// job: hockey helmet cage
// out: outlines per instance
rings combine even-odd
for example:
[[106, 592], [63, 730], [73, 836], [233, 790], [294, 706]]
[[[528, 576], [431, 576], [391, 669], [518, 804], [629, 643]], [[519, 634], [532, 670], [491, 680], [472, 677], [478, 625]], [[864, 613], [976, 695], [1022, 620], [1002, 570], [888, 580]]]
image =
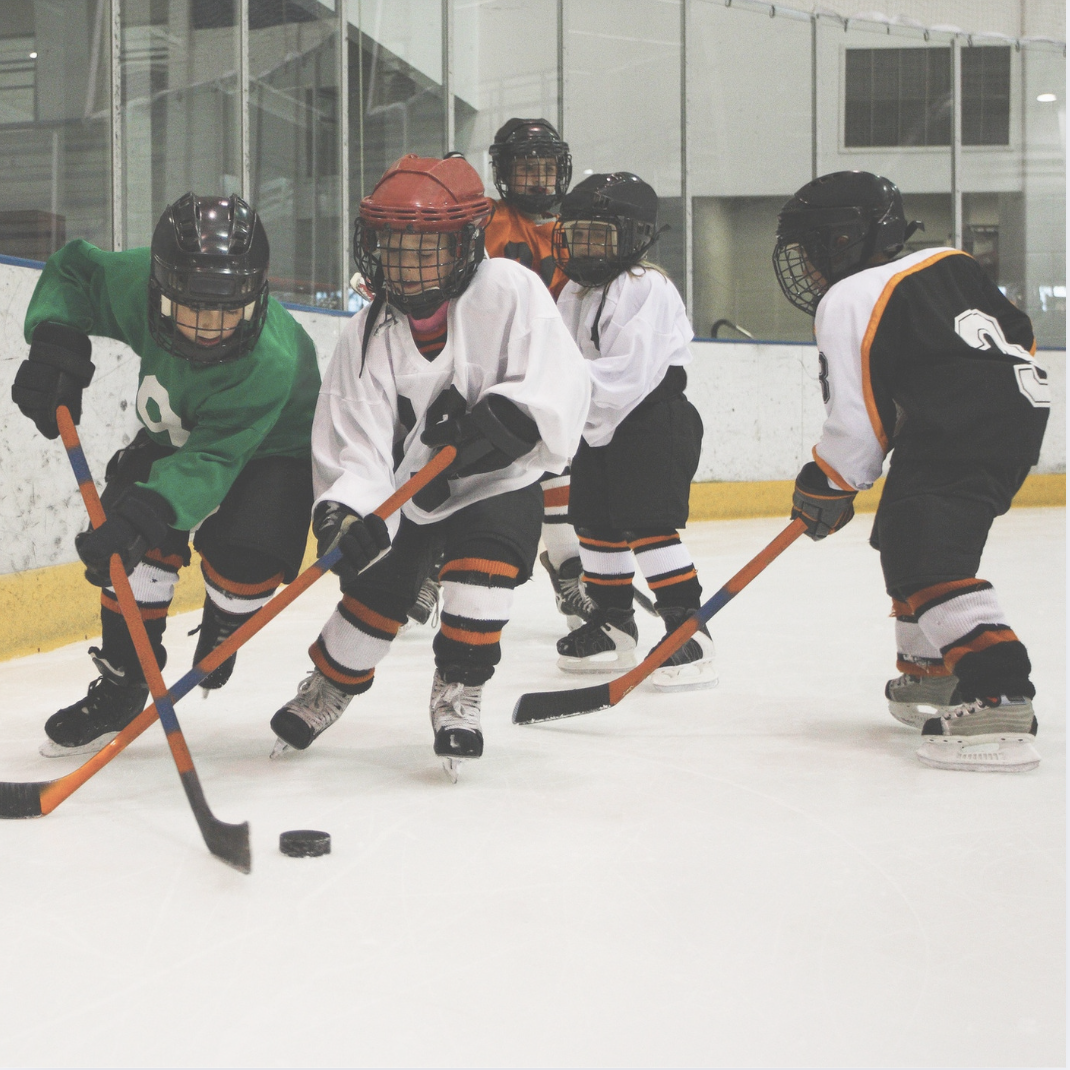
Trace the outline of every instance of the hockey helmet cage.
[[[569, 187], [572, 173], [572, 160], [568, 144], [562, 140], [554, 126], [545, 119], [510, 118], [497, 132], [489, 150], [495, 187], [505, 203], [529, 215], [538, 215], [549, 212], [564, 196]], [[548, 174], [546, 184], [533, 189], [529, 186], [519, 187], [515, 181], [514, 166], [518, 159], [554, 160], [556, 166], [551, 189]]]
[[[269, 248], [266, 232], [255, 210], [237, 194], [227, 198], [195, 195], [190, 191], [163, 211], [152, 236], [148, 301], [150, 334], [158, 347], [195, 365], [216, 365], [241, 358], [254, 349], [267, 316]], [[178, 328], [177, 305], [197, 314], [181, 324], [196, 331], [193, 339]], [[232, 330], [229, 324], [238, 310], [241, 314]]]
[[566, 195], [552, 236], [553, 252], [556, 263], [565, 275], [581, 285], [591, 287], [603, 285], [640, 261], [665, 228], [658, 228], [658, 197], [651, 186], [634, 174], [627, 172], [590, 175]]
[[910, 236], [924, 225], [918, 221], [906, 222], [901, 194], [895, 184], [886, 178], [865, 171], [840, 171], [820, 177], [801, 187], [783, 207], [779, 215], [773, 262], [779, 285], [790, 303], [813, 317], [824, 293], [836, 282], [865, 268], [876, 253], [894, 259]]
[[[411, 154], [402, 157], [386, 171], [370, 195], [362, 199], [354, 233], [354, 254], [357, 266], [372, 293], [382, 293], [396, 310], [420, 319], [429, 315], [446, 300], [464, 292], [483, 256], [483, 230], [493, 208], [477, 172], [463, 157], [425, 158]], [[419, 256], [419, 267], [413, 267], [413, 253]]]

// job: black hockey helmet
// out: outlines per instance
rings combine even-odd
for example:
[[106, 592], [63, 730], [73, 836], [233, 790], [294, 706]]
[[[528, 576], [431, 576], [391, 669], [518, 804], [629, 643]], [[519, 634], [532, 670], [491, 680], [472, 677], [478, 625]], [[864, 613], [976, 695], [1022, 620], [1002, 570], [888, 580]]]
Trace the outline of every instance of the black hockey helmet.
[[832, 284], [866, 267], [873, 255], [880, 253], [890, 258], [898, 254], [909, 237], [924, 225], [918, 221], [906, 222], [901, 194], [895, 184], [886, 178], [865, 171], [840, 171], [820, 177], [802, 186], [782, 208], [778, 218], [777, 241], [773, 256], [774, 268], [783, 293], [794, 306], [813, 316], [820, 300]]
[[565, 196], [552, 237], [554, 259], [565, 275], [583, 286], [601, 286], [639, 262], [665, 228], [658, 229], [658, 197], [651, 186], [634, 174], [627, 172], [589, 175]]
[[[149, 289], [149, 326], [153, 339], [163, 350], [197, 365], [214, 365], [238, 359], [254, 349], [267, 315], [269, 248], [267, 236], [256, 212], [241, 197], [201, 197], [190, 192], [165, 209], [152, 235]], [[189, 328], [193, 338], [179, 328], [177, 305], [193, 311], [192, 317], [184, 312], [181, 325]]]
[[[571, 181], [572, 159], [568, 144], [562, 140], [554, 126], [544, 119], [510, 118], [497, 132], [489, 150], [495, 187], [505, 202], [525, 213], [535, 215], [547, 212], [565, 195]], [[525, 192], [514, 183], [514, 164], [519, 159], [554, 160], [556, 166], [552, 190], [547, 183], [540, 192]]]

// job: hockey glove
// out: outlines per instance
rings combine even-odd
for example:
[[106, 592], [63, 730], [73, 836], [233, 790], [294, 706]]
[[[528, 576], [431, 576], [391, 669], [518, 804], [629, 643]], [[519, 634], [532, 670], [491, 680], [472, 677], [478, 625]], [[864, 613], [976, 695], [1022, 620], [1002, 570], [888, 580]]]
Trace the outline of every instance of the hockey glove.
[[176, 517], [172, 508], [161, 495], [144, 487], [133, 485], [121, 495], [111, 508], [108, 519], [97, 529], [76, 535], [75, 544], [78, 555], [86, 566], [85, 578], [96, 586], [107, 587], [111, 585], [109, 570], [112, 555], [118, 554], [128, 576], [147, 552], [162, 545]]
[[[437, 447], [451, 445], [457, 449], [457, 457], [446, 470], [413, 498], [415, 505], [429, 512], [443, 503], [450, 495], [448, 480], [494, 471], [507, 467], [534, 447], [540, 439], [537, 424], [511, 401], [501, 395], [491, 394], [481, 399], [469, 413], [457, 409], [457, 400], [463, 407], [463, 400], [454, 386], [428, 410], [427, 425], [420, 438], [425, 444]], [[434, 418], [439, 404], [451, 392], [456, 394], [453, 406], [447, 409], [448, 399], [443, 405], [447, 413], [436, 422]]]
[[92, 347], [90, 339], [84, 332], [62, 324], [45, 322], [35, 327], [28, 357], [17, 370], [11, 390], [12, 399], [23, 414], [32, 419], [40, 432], [48, 439], [55, 439], [60, 435], [55, 417], [56, 408], [61, 405], [67, 407], [75, 424], [80, 422], [83, 389], [91, 382], [95, 368], [90, 359]]
[[[340, 503], [331, 501], [321, 501], [314, 509], [312, 527], [317, 540], [317, 554], [321, 557], [336, 547], [340, 548], [345, 564], [358, 573], [368, 566], [385, 550], [389, 549], [391, 542], [386, 523], [374, 513], [364, 518]], [[333, 571], [340, 571], [337, 565]]]
[[824, 472], [814, 461], [805, 464], [797, 476], [794, 490], [791, 519], [802, 518], [806, 525], [806, 534], [815, 541], [822, 539], [846, 525], [854, 516], [853, 502], [857, 492], [830, 487]]

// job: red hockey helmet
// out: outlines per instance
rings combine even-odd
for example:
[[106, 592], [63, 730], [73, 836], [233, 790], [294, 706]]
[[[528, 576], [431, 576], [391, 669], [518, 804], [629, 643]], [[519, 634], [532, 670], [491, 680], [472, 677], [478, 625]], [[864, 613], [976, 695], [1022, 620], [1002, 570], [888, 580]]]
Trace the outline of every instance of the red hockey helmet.
[[354, 254], [357, 265], [373, 291], [385, 289], [387, 298], [399, 311], [419, 317], [428, 315], [445, 300], [464, 292], [483, 254], [482, 233], [492, 208], [477, 172], [461, 157], [427, 158], [407, 154], [387, 170], [370, 195], [362, 200], [354, 235]]

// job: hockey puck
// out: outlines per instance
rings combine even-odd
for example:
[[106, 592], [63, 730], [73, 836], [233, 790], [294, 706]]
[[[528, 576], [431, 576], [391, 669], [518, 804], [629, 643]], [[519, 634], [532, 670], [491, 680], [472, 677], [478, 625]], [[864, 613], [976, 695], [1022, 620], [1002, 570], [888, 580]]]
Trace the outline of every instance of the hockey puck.
[[279, 846], [282, 853], [290, 857], [300, 858], [305, 857], [316, 857], [329, 854], [331, 850], [331, 839], [329, 833], [311, 830], [290, 830], [280, 834]]

